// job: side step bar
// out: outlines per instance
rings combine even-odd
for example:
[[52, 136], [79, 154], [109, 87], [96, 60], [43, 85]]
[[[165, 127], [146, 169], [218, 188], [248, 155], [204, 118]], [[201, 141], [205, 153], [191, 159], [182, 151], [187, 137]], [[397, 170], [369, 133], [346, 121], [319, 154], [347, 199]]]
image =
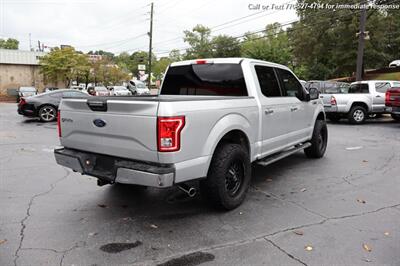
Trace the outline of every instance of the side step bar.
[[309, 147], [311, 146], [311, 142], [307, 142], [302, 144], [297, 145], [290, 149], [276, 154], [271, 155], [257, 162], [257, 164], [262, 166], [266, 166], [279, 160], [286, 157], [291, 155], [299, 151]]

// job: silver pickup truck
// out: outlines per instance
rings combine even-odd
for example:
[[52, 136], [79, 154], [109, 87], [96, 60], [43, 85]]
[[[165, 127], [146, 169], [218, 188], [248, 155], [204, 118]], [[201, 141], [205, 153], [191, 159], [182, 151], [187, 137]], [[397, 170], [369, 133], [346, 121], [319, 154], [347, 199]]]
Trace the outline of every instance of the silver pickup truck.
[[64, 99], [59, 109], [58, 123], [60, 140], [63, 148], [55, 150], [55, 156], [57, 163], [80, 173], [97, 177], [99, 185], [118, 183], [165, 188], [176, 185], [191, 196], [195, 194], [195, 188], [188, 185], [188, 181], [199, 180], [201, 194], [215, 206], [230, 210], [241, 204], [244, 199], [250, 183], [251, 175], [251, 163], [256, 162], [264, 166], [303, 149], [308, 157], [319, 158], [323, 156], [326, 149], [328, 135], [323, 107], [317, 90], [306, 91], [292, 72], [285, 66], [257, 60], [236, 58], [185, 61], [170, 64], [158, 96], [102, 97]]
[[347, 118], [351, 124], [359, 124], [364, 123], [368, 116], [382, 114], [390, 113], [390, 110], [385, 105], [385, 92], [392, 87], [400, 87], [400, 82], [396, 81], [370, 80], [366, 81], [353, 82], [350, 86], [348, 93], [332, 94], [326, 94], [319, 96], [323, 98], [324, 107], [328, 119], [332, 121], [336, 122], [343, 118]]

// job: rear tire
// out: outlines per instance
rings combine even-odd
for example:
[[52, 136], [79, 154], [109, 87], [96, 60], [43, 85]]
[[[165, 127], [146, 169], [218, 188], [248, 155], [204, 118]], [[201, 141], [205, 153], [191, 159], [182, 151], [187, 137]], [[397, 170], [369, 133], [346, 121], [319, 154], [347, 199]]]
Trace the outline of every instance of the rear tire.
[[248, 152], [239, 144], [226, 143], [218, 146], [213, 156], [208, 173], [207, 179], [200, 182], [201, 195], [215, 207], [226, 210], [231, 210], [239, 206], [244, 200], [250, 184], [251, 174], [251, 165]]
[[353, 106], [348, 114], [348, 119], [351, 124], [361, 124], [365, 122], [367, 116], [367, 112], [365, 108], [361, 106]]
[[55, 107], [49, 105], [45, 105], [40, 108], [38, 113], [39, 117], [42, 122], [51, 122], [56, 120], [57, 118], [57, 111]]
[[400, 115], [398, 114], [391, 114], [392, 117], [395, 121], [400, 122]]
[[323, 157], [326, 150], [328, 138], [328, 132], [326, 122], [325, 120], [317, 120], [315, 124], [311, 142], [312, 145], [304, 150], [306, 156], [310, 158], [319, 158]]

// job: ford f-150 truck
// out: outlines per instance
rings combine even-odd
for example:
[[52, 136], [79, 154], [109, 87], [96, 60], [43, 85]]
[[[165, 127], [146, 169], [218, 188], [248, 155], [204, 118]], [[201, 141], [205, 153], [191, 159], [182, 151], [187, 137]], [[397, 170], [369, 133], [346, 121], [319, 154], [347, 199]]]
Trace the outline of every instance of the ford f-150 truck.
[[242, 203], [249, 187], [251, 176], [251, 162], [266, 165], [303, 149], [308, 157], [321, 158], [326, 151], [328, 134], [323, 107], [316, 89], [305, 90], [293, 73], [285, 66], [257, 60], [237, 58], [186, 61], [172, 63], [167, 70], [160, 92], [158, 96], [104, 97], [95, 97], [76, 99], [64, 99], [59, 109], [58, 129], [62, 148], [55, 150], [55, 156], [57, 163], [80, 173], [97, 177], [99, 185], [118, 183], [165, 188], [177, 185], [191, 196], [196, 193], [194, 187], [188, 185], [188, 181], [200, 180], [200, 194], [216, 206], [226, 209], [233, 209]]
[[338, 121], [342, 118], [347, 118], [351, 124], [363, 124], [367, 118], [372, 115], [390, 113], [389, 109], [385, 107], [385, 94], [387, 90], [394, 86], [398, 87], [400, 86], [400, 82], [396, 81], [372, 80], [364, 81], [353, 82], [350, 86], [348, 93], [325, 95], [323, 101], [327, 118], [334, 122]]

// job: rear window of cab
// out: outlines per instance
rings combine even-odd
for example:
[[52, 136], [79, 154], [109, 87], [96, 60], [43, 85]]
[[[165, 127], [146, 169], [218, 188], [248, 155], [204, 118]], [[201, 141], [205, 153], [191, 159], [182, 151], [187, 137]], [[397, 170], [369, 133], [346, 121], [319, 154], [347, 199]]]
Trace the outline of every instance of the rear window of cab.
[[161, 95], [205, 95], [228, 96], [248, 96], [248, 94], [242, 69], [240, 64], [214, 64], [196, 64], [170, 67], [167, 72], [161, 89]]

